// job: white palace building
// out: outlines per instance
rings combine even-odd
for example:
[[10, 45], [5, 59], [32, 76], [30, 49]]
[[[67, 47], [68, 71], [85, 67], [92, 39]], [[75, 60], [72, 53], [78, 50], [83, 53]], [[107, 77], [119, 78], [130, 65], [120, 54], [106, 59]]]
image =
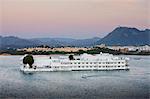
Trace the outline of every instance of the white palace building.
[[[129, 68], [128, 61], [129, 59], [127, 58], [114, 56], [114, 55], [106, 53], [102, 53], [94, 55], [92, 55], [84, 53], [85, 54], [80, 55], [80, 56], [66, 55], [65, 56], [53, 57], [45, 58], [40, 60], [35, 60], [35, 63], [34, 63], [32, 68], [30, 68], [28, 64], [22, 64], [21, 69], [21, 71], [26, 72], [46, 71], [84, 71], [89, 70], [87, 71], [94, 70], [128, 70]], [[73, 58], [71, 59], [70, 60], [70, 56]]]

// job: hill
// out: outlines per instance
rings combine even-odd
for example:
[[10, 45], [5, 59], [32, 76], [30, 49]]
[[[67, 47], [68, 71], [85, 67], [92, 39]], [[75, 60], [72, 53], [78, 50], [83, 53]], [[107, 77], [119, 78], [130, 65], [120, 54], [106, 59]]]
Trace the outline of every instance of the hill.
[[149, 29], [143, 30], [139, 30], [135, 28], [121, 27], [119, 27], [113, 30], [113, 31], [97, 42], [97, 44], [101, 44], [112, 45], [122, 45], [120, 46], [129, 45], [137, 45], [135, 46], [141, 45], [145, 45], [150, 44], [150, 31]]
[[137, 45], [135, 46], [142, 45], [150, 45], [150, 29], [141, 30], [135, 29], [137, 28], [122, 27], [118, 27], [115, 29], [103, 38], [96, 37], [87, 39], [81, 39], [63, 38], [41, 38], [25, 39], [12, 36], [8, 36], [4, 37], [0, 36], [0, 49], [16, 48], [33, 47], [43, 45], [47, 45], [51, 47], [69, 46], [84, 47], [88, 47], [100, 44], [113, 45], [122, 45], [120, 46], [129, 45]]
[[50, 46], [71, 46], [82, 47], [86, 47], [93, 46], [97, 43], [96, 42], [100, 40], [102, 38], [95, 37], [94, 38], [84, 39], [79, 39], [65, 38], [36, 38], [31, 40], [34, 41], [39, 41], [39, 44], [42, 44], [40, 45], [44, 44]]
[[8, 48], [6, 49], [11, 48], [20, 48], [27, 47], [35, 46], [39, 45], [35, 42], [29, 41], [31, 40], [22, 39], [17, 37], [11, 36], [4, 37], [0, 36], [0, 43], [1, 41], [0, 45], [0, 49], [4, 49]]
[[101, 39], [96, 37], [95, 38], [85, 39], [79, 39], [63, 38], [41, 38], [25, 39], [12, 36], [8, 36], [4, 37], [0, 36], [0, 49], [11, 49], [16, 48], [14, 49], [19, 48], [30, 47], [34, 47], [42, 45], [47, 45], [51, 47], [69, 46], [85, 47], [92, 46], [98, 41]]

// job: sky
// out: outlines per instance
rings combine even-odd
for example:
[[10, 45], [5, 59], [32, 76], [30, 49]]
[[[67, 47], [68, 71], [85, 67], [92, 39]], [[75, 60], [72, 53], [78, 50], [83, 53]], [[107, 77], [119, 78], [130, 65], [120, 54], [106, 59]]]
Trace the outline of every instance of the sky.
[[81, 38], [102, 37], [106, 35], [114, 29], [119, 26], [135, 27], [143, 30], [150, 27], [150, 0], [0, 0], [0, 35], [5, 36], [16, 36], [24, 38], [48, 37], [79, 38]]

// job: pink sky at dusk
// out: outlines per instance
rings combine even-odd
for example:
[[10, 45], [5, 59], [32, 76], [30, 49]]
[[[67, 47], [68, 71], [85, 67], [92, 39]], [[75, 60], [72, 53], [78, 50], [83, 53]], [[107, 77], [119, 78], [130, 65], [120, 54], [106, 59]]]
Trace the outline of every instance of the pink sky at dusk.
[[120, 26], [137, 27], [135, 28], [142, 29], [149, 28], [150, 26], [149, 22], [150, 18], [150, 0], [0, 0], [0, 34], [6, 36], [11, 35], [25, 38], [44, 37], [64, 37], [79, 38], [102, 37], [113, 30], [115, 28], [120, 25]]

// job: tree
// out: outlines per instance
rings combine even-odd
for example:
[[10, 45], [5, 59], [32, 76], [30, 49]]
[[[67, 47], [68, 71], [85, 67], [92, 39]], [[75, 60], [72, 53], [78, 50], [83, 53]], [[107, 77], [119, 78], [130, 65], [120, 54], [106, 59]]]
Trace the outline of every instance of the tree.
[[80, 50], [79, 49], [78, 54], [82, 54], [86, 52], [84, 50]]
[[26, 55], [23, 59], [23, 64], [29, 64], [29, 68], [32, 68], [32, 65], [34, 62], [33, 56], [30, 54]]
[[69, 60], [74, 60], [74, 56], [73, 55], [69, 55]]

